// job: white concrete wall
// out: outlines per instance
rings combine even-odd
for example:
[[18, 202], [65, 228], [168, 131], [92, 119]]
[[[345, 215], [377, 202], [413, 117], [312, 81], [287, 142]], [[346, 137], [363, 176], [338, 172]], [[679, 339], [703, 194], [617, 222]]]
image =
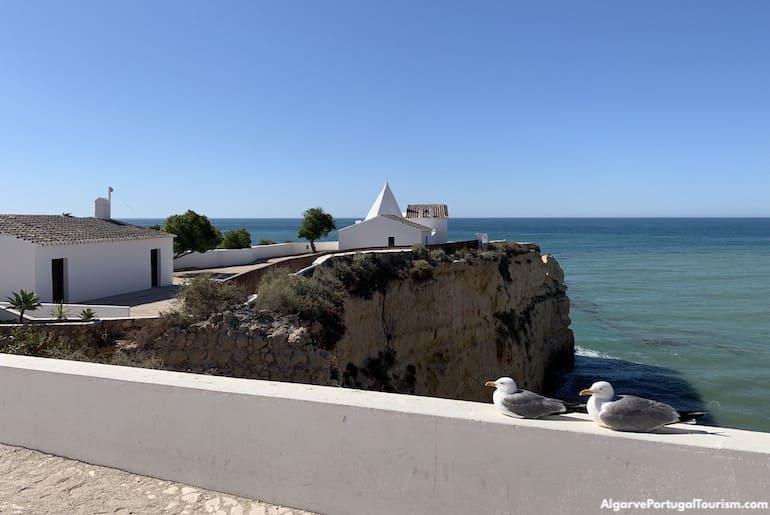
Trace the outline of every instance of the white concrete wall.
[[151, 275], [150, 250], [160, 248], [160, 286], [172, 285], [173, 271], [173, 239], [168, 237], [157, 239], [86, 244], [62, 246], [37, 246], [35, 250], [35, 272], [36, 278], [35, 291], [44, 302], [52, 302], [51, 259], [65, 258], [65, 302], [77, 302], [151, 288]]
[[[214, 268], [244, 265], [273, 258], [297, 255], [311, 252], [310, 242], [293, 242], [291, 243], [281, 243], [269, 245], [260, 245], [245, 249], [216, 249], [203, 253], [194, 253], [183, 256], [174, 260], [174, 266], [175, 270], [190, 268]], [[315, 242], [316, 251], [336, 251], [338, 247], [337, 242]]]
[[711, 500], [768, 501], [770, 489], [770, 434], [679, 424], [668, 434], [625, 434], [599, 428], [580, 415], [540, 421], [507, 419], [487, 404], [286, 383], [278, 383], [62, 361], [0, 354], [0, 441], [128, 471], [329, 514], [439, 513], [443, 514], [598, 513], [603, 499], [626, 500]]
[[5, 301], [7, 297], [21, 289], [34, 291], [36, 286], [34, 260], [34, 245], [6, 234], [0, 234], [0, 301]]
[[414, 218], [409, 218], [410, 221], [429, 227], [436, 230], [435, 235], [430, 236], [428, 242], [430, 245], [447, 243], [448, 239], [448, 218], [439, 218], [431, 216], [423, 217], [422, 213], [418, 213], [418, 217]]
[[[64, 304], [63, 307], [66, 315], [69, 320], [78, 321], [82, 311], [86, 309], [91, 309], [94, 313], [95, 318], [101, 319], [118, 318], [128, 318], [130, 315], [130, 306], [100, 305]], [[25, 320], [32, 321], [39, 321], [56, 319], [52, 316], [52, 312], [58, 308], [58, 304], [52, 303], [42, 303], [42, 305], [33, 311], [26, 311], [24, 316]], [[0, 320], [13, 321], [18, 321], [18, 311], [9, 308], [9, 303], [5, 302], [0, 302]]]
[[447, 243], [448, 239], [448, 218], [417, 218], [412, 220], [414, 221], [432, 228], [436, 230], [436, 233], [429, 238], [429, 244], [440, 244]]
[[368, 220], [338, 230], [339, 244], [339, 250], [345, 250], [361, 248], [382, 247], [388, 247], [388, 237], [395, 237], [395, 246], [409, 246], [419, 243], [426, 244], [425, 237], [428, 235], [423, 233], [418, 229], [410, 226], [384, 217], [379, 217]]

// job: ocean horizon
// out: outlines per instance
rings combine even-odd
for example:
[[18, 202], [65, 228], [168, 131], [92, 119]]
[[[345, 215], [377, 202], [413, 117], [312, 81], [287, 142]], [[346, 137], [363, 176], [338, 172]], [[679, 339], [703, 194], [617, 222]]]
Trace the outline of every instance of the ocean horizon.
[[[669, 403], [680, 409], [702, 409], [709, 412], [708, 422], [724, 426], [770, 432], [770, 413], [762, 411], [770, 394], [767, 372], [770, 361], [770, 218], [499, 218], [449, 218], [449, 240], [472, 240], [476, 232], [486, 232], [491, 240], [500, 239], [535, 242], [544, 252], [554, 255], [564, 270], [571, 306], [571, 317], [577, 352], [575, 369], [564, 376], [557, 395], [567, 400], [577, 400], [576, 392], [600, 378], [612, 382], [618, 393], [645, 396]], [[296, 235], [301, 218], [210, 218], [222, 231], [247, 228], [255, 245], [259, 240], [300, 241]], [[124, 219], [138, 225], [163, 224], [163, 219]], [[354, 223], [355, 218], [337, 218], [338, 228]], [[323, 240], [336, 240], [335, 231]]]

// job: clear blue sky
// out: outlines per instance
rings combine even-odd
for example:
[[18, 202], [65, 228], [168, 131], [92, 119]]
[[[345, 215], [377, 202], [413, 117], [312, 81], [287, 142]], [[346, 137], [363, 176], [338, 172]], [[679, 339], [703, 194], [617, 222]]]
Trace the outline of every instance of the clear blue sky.
[[386, 179], [403, 207], [412, 202], [446, 202], [454, 216], [770, 216], [770, 2], [764, 0], [604, 2], [434, 1], [136, 1], [73, 1], [1, 0], [0, 5], [0, 213], [93, 213], [93, 199], [114, 186], [113, 217], [164, 217], [190, 208], [213, 217], [298, 217], [306, 207], [321, 206], [338, 217], [363, 217]]

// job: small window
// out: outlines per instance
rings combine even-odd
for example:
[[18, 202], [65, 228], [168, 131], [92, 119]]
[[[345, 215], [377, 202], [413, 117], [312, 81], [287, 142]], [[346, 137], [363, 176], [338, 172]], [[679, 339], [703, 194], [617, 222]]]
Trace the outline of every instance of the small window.
[[430, 213], [429, 209], [424, 209], [423, 212], [423, 218], [427, 218], [430, 217]]
[[389, 237], [388, 238], [388, 247], [394, 247], [395, 245], [395, 238], [391, 236]]

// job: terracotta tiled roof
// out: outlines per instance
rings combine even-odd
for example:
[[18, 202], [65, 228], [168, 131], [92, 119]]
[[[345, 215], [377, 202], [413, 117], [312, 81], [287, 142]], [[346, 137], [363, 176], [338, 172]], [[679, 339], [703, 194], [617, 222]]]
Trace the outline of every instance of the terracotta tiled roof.
[[405, 224], [405, 225], [419, 229], [423, 231], [432, 231], [432, 228], [428, 227], [412, 221], [406, 219], [399, 216], [391, 215], [381, 215], [386, 218]]
[[[406, 213], [406, 218], [412, 219], [415, 218], [448, 218], [448, 208], [446, 204], [409, 204]], [[428, 216], [424, 216], [427, 210]]]
[[166, 233], [129, 224], [115, 220], [105, 220], [92, 217], [76, 217], [64, 215], [24, 215], [0, 214], [0, 234], [7, 234], [31, 243], [44, 246], [139, 240], [173, 237], [173, 235]]

